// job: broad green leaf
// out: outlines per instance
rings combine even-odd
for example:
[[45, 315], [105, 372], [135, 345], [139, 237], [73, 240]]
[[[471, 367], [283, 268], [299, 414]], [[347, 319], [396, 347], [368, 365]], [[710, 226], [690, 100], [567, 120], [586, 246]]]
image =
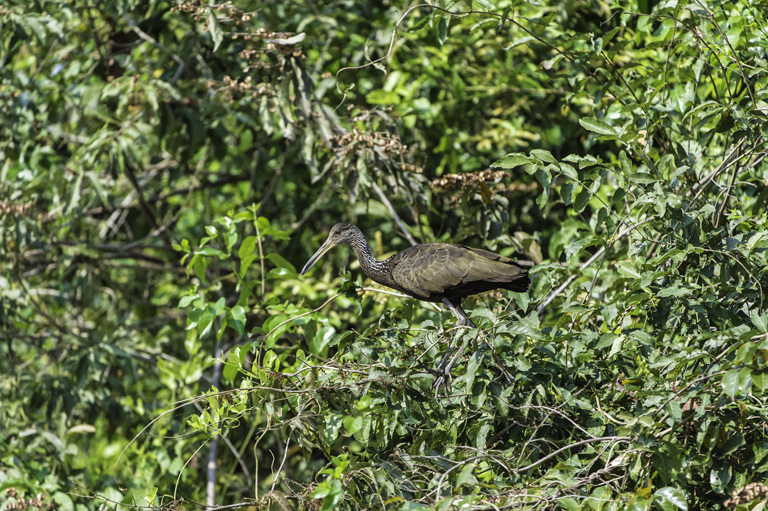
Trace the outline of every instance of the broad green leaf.
[[223, 376], [226, 380], [233, 381], [237, 375], [238, 371], [241, 367], [240, 362], [240, 356], [239, 347], [234, 347], [227, 355], [227, 359], [223, 369]]
[[737, 393], [739, 389], [739, 369], [729, 369], [723, 376], [722, 383], [724, 392], [731, 398], [733, 399]]
[[362, 429], [363, 425], [363, 418], [358, 416], [359, 417], [346, 416], [343, 420], [343, 424], [347, 433], [347, 434], [351, 435], [356, 433]]
[[648, 173], [638, 172], [631, 175], [630, 178], [633, 182], [643, 184], [651, 184], [657, 182], [658, 180]]
[[438, 41], [440, 45], [444, 44], [447, 37], [448, 25], [448, 16], [442, 16], [438, 22]]
[[366, 95], [366, 101], [371, 104], [376, 105], [395, 105], [400, 103], [400, 98], [396, 92], [381, 90], [382, 89], [377, 89], [370, 92]]
[[228, 323], [236, 330], [238, 334], [242, 336], [244, 332], [246, 320], [245, 314], [246, 314], [244, 307], [238, 305], [234, 305], [229, 312], [230, 317]]
[[629, 261], [622, 261], [617, 264], [617, 271], [621, 274], [627, 277], [635, 279], [640, 279], [641, 277], [637, 271], [633, 262]]
[[212, 39], [214, 43], [213, 51], [215, 52], [218, 48], [223, 40], [222, 30], [217, 17], [217, 11], [214, 9], [208, 9], [208, 29]]
[[582, 187], [576, 196], [573, 204], [574, 210], [578, 213], [582, 212], [590, 200], [592, 195], [589, 189], [585, 187]]
[[752, 385], [752, 369], [748, 367], [743, 367], [739, 372], [738, 382], [738, 386], [740, 394], [744, 395], [748, 395], [751, 391]]
[[718, 466], [714, 466], [711, 471], [709, 480], [710, 484], [714, 490], [720, 493], [724, 493], [726, 488], [730, 482], [732, 476], [731, 467], [728, 465], [720, 465]]
[[475, 463], [473, 462], [464, 465], [458, 475], [456, 481], [456, 488], [460, 487], [466, 484], [471, 487], [475, 485], [477, 481], [473, 475], [473, 471], [475, 467]]
[[192, 302], [198, 299], [198, 296], [194, 295], [187, 295], [182, 297], [179, 301], [178, 306], [180, 308], [185, 308], [189, 306]]
[[679, 489], [672, 487], [666, 487], [658, 489], [654, 494], [655, 499], [664, 507], [664, 503], [670, 503], [676, 508], [683, 511], [688, 511], [688, 505], [684, 494]]
[[761, 391], [765, 391], [768, 387], [768, 371], [763, 370], [761, 371], [756, 371], [752, 372], [751, 376], [753, 385], [757, 390]]
[[683, 285], [679, 282], [675, 282], [671, 287], [665, 288], [658, 292], [657, 295], [659, 297], [668, 297], [672, 296], [676, 297], [680, 297], [688, 295], [691, 293], [691, 289], [680, 287]]
[[546, 163], [549, 163], [557, 165], [558, 163], [556, 159], [552, 155], [549, 151], [540, 149], [534, 149], [530, 151], [531, 156], [532, 155]]
[[617, 134], [614, 128], [612, 127], [604, 121], [594, 118], [580, 118], [579, 122], [581, 126], [588, 130], [601, 135], [612, 136], [616, 136]]
[[560, 195], [563, 199], [563, 205], [570, 206], [573, 202], [573, 190], [576, 185], [571, 181], [569, 181], [560, 187]]
[[753, 324], [760, 332], [764, 333], [768, 333], [768, 313], [760, 315], [758, 311], [754, 310], [750, 312], [750, 318]]
[[253, 255], [256, 251], [257, 240], [255, 236], [249, 236], [244, 238], [238, 250], [238, 257], [242, 260], [249, 256]]
[[523, 165], [530, 163], [530, 158], [525, 155], [521, 153], [512, 153], [503, 157], [490, 165], [491, 169], [500, 169], [505, 170], [514, 168]]

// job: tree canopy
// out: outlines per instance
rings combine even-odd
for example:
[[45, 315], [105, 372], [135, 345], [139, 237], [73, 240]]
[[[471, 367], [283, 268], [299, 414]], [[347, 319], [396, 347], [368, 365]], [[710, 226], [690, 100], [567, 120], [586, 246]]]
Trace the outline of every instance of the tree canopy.
[[[555, 1], [481, 0], [427, 4], [347, 1], [263, 2], [11, 0], [0, 5], [0, 421], [0, 503], [8, 510], [167, 509], [569, 509], [762, 509], [768, 499], [768, 303], [768, 213], [768, 10], [764, 2], [705, 0]], [[417, 242], [454, 242], [497, 252], [527, 267], [533, 281], [529, 293], [495, 292], [464, 301], [476, 329], [459, 329], [449, 311], [399, 296], [365, 279], [350, 249], [331, 250], [307, 276], [298, 272], [338, 220], [358, 224], [380, 260]], [[454, 339], [465, 348], [445, 386], [433, 392], [433, 371]]]

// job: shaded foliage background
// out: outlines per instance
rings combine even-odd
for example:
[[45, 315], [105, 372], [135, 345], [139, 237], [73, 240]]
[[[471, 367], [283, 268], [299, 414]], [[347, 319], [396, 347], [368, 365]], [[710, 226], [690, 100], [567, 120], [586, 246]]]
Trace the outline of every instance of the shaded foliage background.
[[[273, 509], [449, 508], [686, 509], [721, 506], [732, 492], [758, 482], [726, 503], [756, 509], [765, 497], [768, 322], [763, 295], [766, 284], [766, 11], [749, 2], [526, 3], [507, 1], [412, 6], [345, 2], [201, 4], [115, 0], [97, 4], [84, 1], [10, 2], [1, 6], [0, 322], [2, 340], [0, 485], [8, 509], [94, 508], [116, 503], [166, 507], [246, 503]], [[304, 279], [296, 272], [338, 220], [355, 221], [365, 232], [380, 258], [417, 242], [455, 240], [535, 263], [531, 293], [480, 296], [469, 307], [480, 330], [458, 333], [449, 314], [366, 286], [349, 251], [337, 250]], [[455, 334], [468, 347], [446, 395], [433, 396], [430, 372]]]

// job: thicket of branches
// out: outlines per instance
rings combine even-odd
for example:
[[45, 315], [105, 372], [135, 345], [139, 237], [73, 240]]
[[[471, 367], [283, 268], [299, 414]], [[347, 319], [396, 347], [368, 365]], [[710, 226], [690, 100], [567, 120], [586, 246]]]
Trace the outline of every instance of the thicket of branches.
[[[766, 112], [766, 9], [749, 1], [524, 3], [508, 0], [406, 6], [360, 2], [224, 2], [57, 1], [0, 5], [0, 347], [0, 485], [4, 509], [92, 509], [108, 507], [307, 509], [661, 509], [760, 508], [767, 497], [768, 409], [767, 217]], [[350, 250], [330, 252], [308, 277], [296, 273], [340, 220], [358, 223], [380, 259], [417, 242], [450, 241], [486, 248], [531, 264], [531, 292], [489, 294], [464, 304], [478, 328], [459, 332], [450, 313], [391, 293], [365, 280]], [[466, 348], [443, 392], [433, 393], [431, 372], [454, 337]]]

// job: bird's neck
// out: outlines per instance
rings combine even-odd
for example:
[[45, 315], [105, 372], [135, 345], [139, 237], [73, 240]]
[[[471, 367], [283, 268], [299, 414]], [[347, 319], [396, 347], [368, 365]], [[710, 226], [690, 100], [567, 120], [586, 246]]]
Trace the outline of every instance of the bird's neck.
[[358, 260], [364, 273], [373, 280], [381, 284], [391, 286], [391, 280], [388, 261], [380, 261], [373, 256], [367, 242], [357, 240], [350, 245]]

